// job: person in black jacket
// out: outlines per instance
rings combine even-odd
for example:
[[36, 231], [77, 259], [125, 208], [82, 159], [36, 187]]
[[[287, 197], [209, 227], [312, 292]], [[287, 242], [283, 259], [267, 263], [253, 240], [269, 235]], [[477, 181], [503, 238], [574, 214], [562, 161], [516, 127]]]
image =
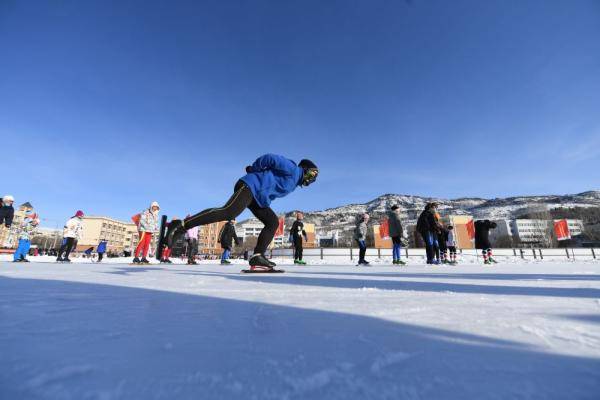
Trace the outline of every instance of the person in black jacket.
[[306, 241], [308, 241], [307, 234], [304, 229], [303, 218], [303, 212], [297, 212], [297, 218], [294, 222], [290, 230], [290, 233], [294, 248], [294, 263], [301, 265], [306, 265], [306, 263], [303, 259], [303, 244], [302, 237]]
[[235, 240], [236, 245], [239, 245], [239, 239], [235, 230], [235, 218], [227, 222], [223, 227], [220, 233], [219, 237], [219, 241], [223, 250], [221, 260], [221, 264], [230, 264], [232, 263], [228, 260], [230, 256], [232, 247], [232, 241]]
[[492, 258], [492, 248], [489, 238], [489, 229], [494, 229], [498, 226], [495, 222], [488, 220], [478, 220], [474, 222], [475, 232], [475, 245], [476, 249], [482, 250], [483, 259], [485, 264], [490, 264], [498, 262]]
[[9, 229], [12, 224], [14, 216], [14, 210], [13, 206], [14, 200], [13, 196], [9, 195], [5, 195], [2, 199], [0, 206], [0, 225], [4, 224]]
[[440, 256], [441, 263], [446, 264], [448, 264], [447, 255], [448, 250], [447, 243], [449, 230], [443, 226], [440, 226], [440, 228], [437, 234], [437, 239]]
[[435, 213], [438, 203], [432, 202], [426, 204], [424, 211], [420, 215], [418, 219], [416, 229], [422, 237], [425, 243], [427, 259], [427, 264], [438, 264], [434, 261], [435, 253], [434, 243], [437, 236], [438, 229], [438, 225], [435, 218]]

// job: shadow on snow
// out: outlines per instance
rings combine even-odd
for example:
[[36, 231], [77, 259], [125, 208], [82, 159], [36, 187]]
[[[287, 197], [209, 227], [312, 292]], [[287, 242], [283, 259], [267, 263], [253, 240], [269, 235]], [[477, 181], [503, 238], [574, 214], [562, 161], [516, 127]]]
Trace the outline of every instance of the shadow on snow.
[[[371, 317], [145, 289], [62, 281], [0, 278], [0, 398], [13, 399], [97, 398], [154, 399], [385, 399], [418, 398], [454, 399], [520, 398], [591, 399], [600, 392], [600, 360], [551, 354], [513, 342], [444, 330], [393, 322]], [[339, 286], [328, 280], [269, 277], [268, 282]], [[403, 282], [389, 283], [375, 281], [370, 283], [402, 287]], [[342, 281], [341, 287], [353, 287], [361, 282]]]
[[[228, 273], [190, 271], [179, 273], [185, 275], [202, 275], [221, 276], [233, 280], [246, 281], [250, 279], [266, 283], [277, 284], [300, 285], [350, 289], [375, 288], [373, 289], [387, 290], [456, 293], [499, 295], [540, 296], [600, 299], [600, 289], [587, 288], [542, 287], [475, 284], [463, 283], [429, 282], [402, 280], [362, 279], [358, 278], [350, 279], [321, 277], [320, 273], [300, 272], [298, 274], [290, 273], [283, 275], [263, 274], [247, 275], [243, 276], [238, 274]], [[307, 277], [299, 275], [316, 275], [320, 277]], [[380, 277], [392, 277], [384, 275], [369, 275]], [[404, 275], [393, 276], [401, 279]], [[419, 274], [413, 274], [413, 277], [419, 277]], [[361, 273], [353, 276], [362, 276]]]

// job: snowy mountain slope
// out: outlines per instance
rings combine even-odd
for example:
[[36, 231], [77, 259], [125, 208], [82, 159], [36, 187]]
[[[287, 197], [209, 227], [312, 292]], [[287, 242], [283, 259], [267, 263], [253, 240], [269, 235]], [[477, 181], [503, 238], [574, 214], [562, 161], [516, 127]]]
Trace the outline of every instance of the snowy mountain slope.
[[[477, 218], [502, 219], [509, 219], [517, 217], [526, 209], [537, 209], [542, 208], [551, 209], [561, 207], [567, 208], [574, 207], [600, 207], [600, 191], [596, 190], [577, 194], [536, 196], [523, 196], [490, 199], [472, 198], [444, 199], [409, 195], [393, 194], [385, 194], [363, 204], [351, 204], [325, 210], [305, 212], [305, 218], [307, 222], [316, 224], [318, 230], [347, 230], [354, 226], [355, 217], [361, 213], [368, 212], [375, 220], [381, 217], [389, 207], [395, 204], [399, 205], [408, 223], [414, 223], [427, 202], [435, 201], [439, 203], [442, 214], [465, 215], [471, 215]], [[287, 212], [286, 217], [286, 225], [295, 217], [294, 212]]]

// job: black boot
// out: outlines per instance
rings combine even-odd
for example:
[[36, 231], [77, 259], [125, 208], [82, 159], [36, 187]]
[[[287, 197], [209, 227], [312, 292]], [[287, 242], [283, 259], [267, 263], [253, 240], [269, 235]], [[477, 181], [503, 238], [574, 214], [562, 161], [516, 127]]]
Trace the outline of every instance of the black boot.
[[141, 263], [140, 262], [140, 260], [136, 255], [132, 261], [132, 263], [137, 264]]
[[165, 238], [164, 244], [167, 248], [171, 249], [173, 248], [173, 244], [177, 242], [180, 237], [185, 234], [186, 230], [184, 224], [182, 220], [173, 220], [169, 223]]
[[147, 258], [143, 257], [140, 261], [141, 264], [150, 264], [150, 262]]
[[265, 257], [261, 254], [256, 254], [251, 257], [249, 261], [249, 265], [252, 267], [261, 267], [269, 269], [273, 269], [274, 265], [273, 263], [272, 263]]

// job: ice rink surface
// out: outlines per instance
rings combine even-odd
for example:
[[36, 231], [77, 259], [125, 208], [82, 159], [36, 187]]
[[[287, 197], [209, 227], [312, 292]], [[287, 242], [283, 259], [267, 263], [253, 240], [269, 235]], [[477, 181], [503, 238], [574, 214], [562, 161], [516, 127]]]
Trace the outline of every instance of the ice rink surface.
[[406, 267], [337, 265], [285, 266], [286, 274], [244, 275], [239, 272], [243, 265], [220, 266], [215, 264], [131, 266], [117, 259], [106, 264], [0, 263], [0, 399], [340, 399], [600, 399], [600, 261], [527, 262], [507, 261], [491, 267], [478, 264], [451, 266], [427, 266], [417, 263]]

